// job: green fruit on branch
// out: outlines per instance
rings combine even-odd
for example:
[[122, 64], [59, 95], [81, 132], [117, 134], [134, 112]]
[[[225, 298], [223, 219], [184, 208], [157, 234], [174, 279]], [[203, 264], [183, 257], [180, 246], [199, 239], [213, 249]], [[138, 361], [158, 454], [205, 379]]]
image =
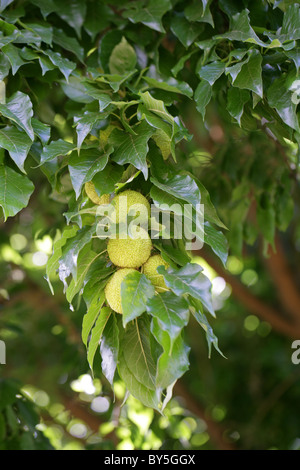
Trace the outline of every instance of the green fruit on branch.
[[116, 312], [121, 314], [123, 313], [121, 299], [121, 285], [126, 275], [132, 272], [135, 272], [135, 269], [126, 268], [122, 268], [115, 272], [109, 280], [105, 288], [105, 294], [106, 300], [110, 308]]
[[[140, 193], [136, 191], [130, 190], [126, 190], [119, 194], [113, 199], [112, 203], [115, 207], [116, 213], [116, 223], [124, 222], [128, 213], [130, 215], [130, 207], [133, 216], [142, 215], [143, 221], [147, 221], [150, 216], [150, 205], [148, 201], [145, 196]], [[132, 206], [137, 205], [134, 207]]]
[[163, 290], [168, 289], [165, 283], [163, 275], [159, 274], [158, 275], [157, 269], [159, 266], [163, 266], [167, 269], [170, 265], [163, 259], [161, 255], [157, 254], [150, 257], [143, 266], [143, 272], [156, 288], [158, 292]]
[[118, 237], [116, 238], [110, 238], [107, 245], [107, 250], [109, 258], [114, 265], [125, 268], [138, 268], [146, 262], [150, 256], [152, 247], [151, 239], [148, 233], [143, 229], [139, 227], [139, 231], [135, 238], [128, 237], [123, 239]]
[[110, 200], [110, 195], [108, 194], [103, 194], [100, 198], [98, 195], [95, 189], [93, 182], [89, 182], [85, 183], [85, 191], [90, 200], [95, 204], [99, 205], [104, 204], [109, 204]]

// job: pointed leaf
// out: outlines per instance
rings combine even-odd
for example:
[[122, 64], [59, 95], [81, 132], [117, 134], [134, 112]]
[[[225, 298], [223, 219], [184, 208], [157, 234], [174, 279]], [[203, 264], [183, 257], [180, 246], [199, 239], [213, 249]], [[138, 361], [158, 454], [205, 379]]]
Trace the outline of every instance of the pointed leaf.
[[143, 121], [143, 122], [133, 129], [137, 133], [134, 135], [118, 130], [114, 130], [110, 136], [109, 141], [113, 146], [115, 150], [111, 159], [121, 165], [128, 163], [130, 163], [143, 173], [146, 181], [148, 177], [148, 169], [146, 160], [148, 151], [148, 140], [154, 132], [153, 128]]
[[93, 372], [93, 367], [94, 359], [96, 352], [100, 344], [103, 332], [111, 315], [112, 315], [112, 310], [107, 307], [103, 307], [96, 321], [95, 325], [92, 330], [90, 340], [88, 344], [88, 352], [87, 357], [89, 365]]
[[2, 164], [0, 167], [0, 206], [2, 207], [4, 215], [4, 220], [17, 214], [22, 209], [28, 205], [29, 199], [34, 190], [34, 185], [26, 176], [18, 173], [9, 167]]
[[189, 307], [185, 298], [179, 298], [171, 292], [164, 292], [162, 293], [158, 293], [147, 301], [147, 312], [153, 316], [157, 321], [160, 329], [167, 333], [170, 339], [170, 344], [168, 354], [172, 354], [173, 347], [176, 340], [184, 327], [188, 324], [189, 316]]
[[139, 316], [146, 311], [146, 306], [147, 300], [154, 296], [155, 292], [155, 288], [149, 279], [143, 274], [137, 271], [127, 275], [124, 279], [121, 285], [121, 297], [123, 313], [122, 318], [124, 328], [128, 323], [128, 322]]
[[202, 273], [203, 269], [202, 267], [195, 263], [190, 263], [179, 269], [169, 267], [167, 272], [163, 266], [157, 268], [158, 273], [163, 275], [167, 286], [178, 296], [189, 295], [201, 301], [207, 310], [214, 316], [214, 310], [212, 305], [211, 290], [211, 281]]
[[117, 365], [118, 356], [119, 350], [119, 332], [117, 323], [116, 318], [116, 314], [112, 314], [109, 318], [103, 331], [100, 343], [100, 352], [102, 360], [101, 365], [102, 371], [109, 383], [113, 386], [113, 382]]
[[6, 104], [0, 104], [0, 113], [5, 117], [13, 121], [24, 130], [32, 141], [34, 140], [34, 134], [31, 122], [31, 119], [33, 115], [32, 104], [28, 95], [27, 95], [19, 91], [14, 94], [8, 99]]
[[12, 159], [21, 171], [25, 173], [24, 167], [24, 163], [26, 159], [28, 153], [32, 144], [32, 141], [24, 131], [19, 130], [15, 127], [11, 127], [7, 126], [7, 127], [0, 129], [0, 146], [8, 151]]

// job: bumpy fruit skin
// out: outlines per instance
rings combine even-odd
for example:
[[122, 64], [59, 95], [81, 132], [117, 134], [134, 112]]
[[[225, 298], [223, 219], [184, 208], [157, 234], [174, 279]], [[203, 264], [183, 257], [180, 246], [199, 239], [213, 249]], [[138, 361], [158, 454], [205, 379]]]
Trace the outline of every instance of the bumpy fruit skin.
[[[114, 197], [112, 203], [115, 207], [116, 211], [116, 223], [124, 222], [131, 206], [135, 204], [143, 205], [146, 209], [147, 213], [147, 220], [150, 215], [150, 205], [148, 201], [145, 196], [140, 193], [136, 191], [130, 190], [126, 190]], [[120, 198], [126, 196], [127, 198], [127, 212], [125, 206], [125, 214], [122, 205], [120, 201]], [[138, 207], [135, 208], [138, 210]]]
[[121, 301], [121, 286], [122, 282], [126, 275], [137, 270], [133, 269], [127, 268], [122, 268], [115, 272], [109, 280], [105, 287], [105, 294], [106, 300], [110, 308], [116, 312], [121, 314], [123, 313]]
[[156, 288], [157, 291], [163, 291], [164, 289], [168, 289], [165, 283], [163, 275], [159, 274], [158, 274], [157, 270], [158, 266], [163, 266], [167, 269], [170, 265], [163, 259], [161, 255], [157, 254], [150, 257], [147, 261], [143, 266], [143, 272], [148, 278]]
[[138, 268], [144, 264], [150, 256], [152, 247], [151, 237], [150, 239], [148, 232], [140, 228], [140, 233], [143, 238], [131, 238], [128, 236], [124, 240], [118, 237], [109, 239], [107, 246], [108, 255], [112, 263], [117, 266], [125, 268]]
[[100, 197], [98, 195], [95, 189], [93, 182], [89, 182], [85, 183], [85, 191], [90, 200], [95, 204], [99, 205], [104, 204], [109, 204], [110, 200], [110, 196], [109, 194], [105, 194]]

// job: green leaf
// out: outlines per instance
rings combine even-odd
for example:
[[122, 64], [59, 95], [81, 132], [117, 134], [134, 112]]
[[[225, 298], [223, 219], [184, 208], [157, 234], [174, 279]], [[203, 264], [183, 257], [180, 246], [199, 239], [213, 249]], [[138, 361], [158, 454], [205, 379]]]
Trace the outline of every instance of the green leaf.
[[136, 319], [132, 322], [128, 324], [126, 330], [123, 330], [120, 339], [120, 344], [118, 366], [119, 373], [129, 392], [146, 406], [159, 410], [160, 398], [160, 392], [156, 386], [156, 367], [154, 358], [152, 354], [150, 339], [150, 321], [148, 317], [143, 316]]
[[12, 74], [15, 75], [19, 68], [25, 64], [27, 62], [23, 60], [21, 56], [21, 50], [12, 44], [10, 43], [2, 47], [2, 51], [10, 62], [12, 69]]
[[227, 239], [221, 231], [217, 231], [207, 220], [204, 224], [204, 242], [210, 246], [215, 254], [219, 257], [225, 267], [228, 255], [228, 246]]
[[258, 224], [264, 237], [273, 247], [275, 249], [274, 245], [274, 241], [276, 225], [275, 226], [276, 214], [275, 210], [269, 199], [269, 196], [265, 193], [263, 193], [259, 201], [258, 201], [256, 213], [257, 219]]
[[0, 46], [1, 48], [14, 41], [15, 41], [20, 34], [20, 32], [15, 26], [0, 19]]
[[70, 157], [68, 163], [69, 171], [73, 187], [76, 195], [77, 200], [82, 190], [82, 186], [87, 182], [91, 181], [97, 173], [102, 171], [108, 163], [108, 159], [112, 149], [105, 153], [100, 152], [96, 149], [88, 149], [86, 150], [82, 150], [78, 156], [75, 151]]
[[46, 23], [27, 23], [26, 26], [28, 28], [32, 31], [36, 33], [40, 37], [42, 41], [49, 45], [52, 45], [53, 33], [53, 27]]
[[[103, 255], [102, 251], [97, 253], [91, 250], [90, 244], [86, 244], [80, 251], [78, 256], [77, 263], [76, 276], [72, 278], [70, 283], [66, 290], [66, 298], [70, 305], [75, 295], [79, 293], [83, 287], [88, 282], [90, 274], [95, 271], [95, 276], [98, 276], [99, 285], [103, 287], [102, 279], [104, 274], [105, 277], [111, 273], [111, 269], [106, 267], [105, 272], [103, 274], [104, 268], [107, 264], [105, 258], [103, 260]], [[100, 265], [101, 272], [99, 276], [99, 266]], [[95, 289], [98, 287], [97, 285]]]
[[202, 273], [203, 269], [201, 266], [195, 263], [188, 263], [188, 264], [179, 269], [169, 267], [167, 272], [163, 266], [157, 268], [158, 273], [163, 275], [166, 285], [178, 296], [189, 295], [201, 301], [205, 308], [214, 316], [215, 316], [211, 295], [211, 281]]
[[243, 112], [245, 103], [247, 103], [248, 102], [250, 98], [250, 94], [248, 90], [239, 89], [239, 88], [232, 87], [228, 89], [227, 98], [227, 109], [231, 116], [241, 125], [241, 119]]
[[138, 109], [138, 114], [140, 119], [145, 118], [148, 123], [149, 124], [157, 129], [160, 129], [171, 138], [174, 132], [174, 118], [166, 109], [163, 101], [153, 98], [149, 92], [140, 93], [141, 100], [143, 104], [143, 106], [140, 105]]
[[224, 357], [225, 357], [221, 351], [218, 346], [218, 339], [209, 323], [206, 317], [202, 311], [202, 307], [195, 299], [191, 299], [191, 303], [190, 310], [196, 320], [204, 330], [206, 333], [206, 337], [208, 345], [208, 351], [209, 359], [211, 356], [211, 348], [213, 345], [215, 349]]
[[100, 112], [104, 111], [110, 103], [111, 103], [112, 99], [109, 93], [105, 93], [103, 90], [98, 88], [95, 83], [89, 82], [84, 82], [83, 85], [87, 94], [95, 99], [99, 101]]
[[199, 71], [199, 77], [205, 80], [212, 86], [218, 78], [222, 75], [225, 70], [225, 64], [220, 61], [215, 61], [201, 67]]
[[47, 50], [43, 50], [44, 54], [48, 56], [53, 65], [57, 67], [65, 77], [65, 78], [68, 82], [69, 75], [72, 73], [76, 66], [76, 64], [68, 59], [64, 58], [60, 53], [52, 51], [53, 50], [49, 49]]
[[64, 156], [72, 151], [77, 147], [75, 145], [69, 142], [59, 139], [60, 140], [50, 142], [50, 144], [45, 146], [42, 151], [40, 163], [41, 165], [60, 156]]
[[2, 164], [0, 167], [0, 206], [2, 207], [4, 215], [4, 220], [17, 214], [22, 209], [28, 205], [29, 199], [34, 190], [34, 185], [26, 176], [18, 173], [9, 167]]
[[215, 317], [214, 307], [213, 309], [211, 294], [211, 281], [202, 273], [203, 269], [199, 264], [193, 263], [189, 263], [179, 269], [169, 267], [167, 272], [163, 266], [157, 267], [157, 272], [163, 275], [167, 286], [178, 296], [189, 295], [201, 301], [205, 308]]
[[201, 202], [204, 206], [204, 219], [222, 228], [227, 229], [225, 225], [220, 219], [214, 206], [211, 201], [211, 199], [209, 193], [203, 184], [193, 175], [190, 176], [193, 178], [197, 185], [200, 191], [201, 197]]
[[112, 310], [107, 307], [103, 307], [96, 321], [95, 325], [92, 330], [90, 340], [88, 344], [88, 352], [87, 357], [89, 365], [93, 372], [93, 366], [95, 354], [100, 344], [101, 338], [109, 319], [112, 314]]
[[165, 32], [162, 22], [162, 18], [166, 12], [172, 8], [172, 4], [170, 0], [150, 0], [147, 2], [147, 6], [144, 7], [144, 1], [138, 1], [129, 3], [129, 8], [123, 12], [123, 17], [128, 18], [134, 23], [138, 23], [140, 22], [153, 29], [159, 32]]
[[83, 247], [88, 244], [91, 240], [91, 238], [95, 231], [95, 226], [85, 226], [78, 230], [75, 235], [72, 239], [68, 239], [62, 248], [62, 255], [59, 261], [59, 275], [60, 279], [67, 288], [65, 280], [71, 273], [75, 281], [77, 281], [77, 262], [79, 254]]
[[85, 289], [83, 295], [85, 301], [87, 305], [87, 311], [83, 318], [82, 325], [82, 333], [81, 333], [83, 344], [87, 347], [88, 338], [98, 316], [103, 306], [105, 299], [104, 286], [101, 282], [98, 286], [93, 286], [93, 293], [92, 298], [87, 298]]
[[196, 0], [191, 4], [187, 6], [184, 10], [184, 13], [186, 17], [189, 21], [196, 21], [210, 24], [214, 28], [214, 24], [212, 16], [209, 7], [211, 0], [207, 1], [205, 0], [201, 0], [201, 4], [200, 5], [198, 0]]
[[8, 99], [6, 104], [0, 104], [0, 113], [5, 117], [13, 121], [24, 130], [32, 141], [34, 140], [34, 132], [32, 127], [31, 120], [33, 113], [32, 104], [29, 96], [19, 91], [15, 93]]
[[259, 39], [252, 27], [251, 27], [248, 14], [248, 10], [246, 9], [232, 16], [231, 21], [231, 28], [229, 32], [224, 34], [213, 37], [216, 39], [228, 39], [232, 41], [247, 42], [251, 43], [256, 44], [262, 47], [268, 47], [268, 45]]
[[17, 434], [19, 427], [19, 421], [17, 416], [13, 408], [13, 406], [9, 405], [8, 404], [5, 408], [5, 412], [7, 421], [7, 423], [11, 437]]
[[204, 120], [205, 117], [206, 109], [206, 108], [210, 101], [212, 96], [212, 88], [210, 84], [206, 80], [202, 80], [198, 85], [195, 91], [194, 99], [196, 103], [196, 107], [197, 109], [201, 114]]
[[109, 85], [114, 92], [118, 92], [122, 84], [131, 78], [136, 72], [136, 70], [132, 70], [134, 71], [129, 72], [126, 74], [121, 75], [117, 74], [103, 74], [98, 77], [98, 81], [101, 82], [109, 84]]
[[10, 68], [10, 63], [7, 57], [1, 51], [0, 56], [0, 80], [2, 80], [9, 74]]
[[163, 184], [157, 179], [151, 176], [150, 180], [153, 184], [162, 190], [173, 196], [189, 203], [197, 210], [199, 205], [201, 201], [201, 194], [199, 189], [195, 181], [190, 175], [175, 174], [165, 179]]
[[[281, 117], [282, 121], [295, 130], [299, 130], [299, 125], [298, 118], [296, 113], [297, 105], [297, 99], [296, 101], [292, 99], [292, 92], [289, 88], [289, 79], [284, 75], [276, 79], [275, 79], [267, 91], [267, 96], [269, 104], [271, 107], [275, 108], [280, 117]], [[298, 94], [296, 94], [296, 98], [298, 98]]]
[[171, 342], [168, 333], [161, 328], [159, 321], [153, 317], [151, 325], [151, 331], [157, 341], [162, 347], [163, 351], [157, 362], [156, 386], [162, 389], [166, 389], [180, 378], [189, 368], [189, 363], [188, 356], [190, 349], [184, 342], [180, 334], [174, 341], [172, 347], [172, 351], [170, 346]]
[[171, 292], [165, 292], [161, 293], [158, 293], [147, 301], [147, 312], [155, 318], [156, 318], [159, 328], [170, 336], [170, 345], [168, 349], [168, 354], [172, 354], [174, 343], [181, 333], [182, 329], [188, 324], [189, 316], [189, 305], [184, 297], [179, 298]]
[[173, 33], [187, 49], [191, 45], [203, 30], [204, 28], [199, 27], [200, 24], [192, 23], [182, 16], [173, 16], [170, 27]]
[[299, 4], [295, 3], [289, 6], [284, 14], [281, 28], [278, 29], [276, 35], [269, 32], [266, 32], [267, 35], [272, 41], [277, 40], [280, 46], [284, 43], [290, 41], [295, 41], [300, 39], [300, 13]]
[[108, 319], [101, 338], [100, 345], [100, 352], [102, 360], [101, 365], [102, 371], [109, 383], [113, 386], [113, 382], [117, 365], [119, 349], [119, 332], [116, 317], [117, 314], [112, 314]]
[[114, 14], [108, 5], [102, 4], [104, 3], [97, 0], [93, 0], [87, 3], [87, 12], [85, 20], [83, 26], [84, 28], [94, 41], [96, 35], [100, 32], [104, 31], [109, 25], [111, 20]]
[[148, 84], [150, 88], [155, 88], [174, 93], [184, 95], [190, 98], [193, 96], [193, 91], [187, 82], [180, 82], [178, 81], [174, 78], [170, 78], [166, 80], [158, 80], [154, 78], [146, 76], [142, 77]]
[[16, 394], [19, 393], [19, 387], [17, 383], [15, 381], [7, 379], [0, 378], [0, 398], [1, 396], [0, 405], [0, 410], [3, 410], [6, 406], [14, 404], [16, 400]]
[[115, 46], [110, 56], [109, 61], [109, 70], [111, 74], [117, 74], [121, 75], [125, 74], [134, 70], [137, 61], [136, 54], [134, 49], [127, 41], [123, 36], [121, 42]]
[[32, 124], [33, 130], [35, 135], [37, 135], [42, 143], [42, 144], [46, 145], [50, 139], [50, 135], [51, 129], [49, 125], [43, 123], [35, 118], [32, 118], [31, 122]]
[[65, 226], [64, 230], [60, 238], [55, 241], [53, 247], [53, 254], [49, 259], [46, 266], [46, 279], [48, 283], [51, 290], [52, 294], [54, 294], [53, 289], [51, 282], [51, 277], [58, 271], [59, 267], [59, 260], [62, 254], [62, 248], [65, 244], [69, 238], [73, 238], [75, 236], [79, 226], [73, 225], [71, 226]]
[[128, 163], [132, 164], [137, 169], [142, 171], [145, 179], [147, 180], [148, 176], [148, 168], [146, 159], [148, 152], [148, 140], [154, 132], [153, 128], [144, 121], [133, 129], [137, 135], [133, 135], [117, 129], [113, 131], [109, 138], [109, 143], [113, 144], [114, 150], [112, 160], [121, 165]]
[[3, 10], [6, 10], [4, 9], [14, 1], [12, 0], [1, 0], [0, 3], [0, 12], [1, 14]]
[[84, 58], [84, 50], [79, 43], [76, 38], [68, 36], [65, 33], [62, 29], [53, 28], [53, 42], [57, 44], [62, 47], [62, 48], [71, 52], [82, 62], [83, 62]]
[[103, 116], [97, 112], [87, 112], [85, 115], [76, 121], [77, 144], [77, 148], [80, 149], [83, 142], [86, 137], [90, 132], [97, 122], [103, 119]]
[[[62, 80], [60, 82], [62, 88], [66, 96], [73, 101], [81, 103], [89, 103], [93, 102], [93, 98], [86, 92], [86, 88], [84, 83], [82, 77], [74, 76], [70, 76], [68, 81]], [[101, 119], [98, 112], [98, 119]], [[97, 113], [92, 113], [95, 114]]]
[[67, 2], [55, 1], [56, 8], [55, 9], [56, 13], [74, 29], [79, 37], [81, 37], [81, 29], [84, 23], [85, 19], [87, 6], [86, 3], [80, 0], [68, 0]]
[[259, 52], [255, 51], [251, 55], [246, 63], [242, 66], [241, 70], [233, 82], [234, 86], [242, 89], [246, 89], [250, 90], [254, 92], [261, 97], [263, 97], [262, 69], [261, 67], [262, 61], [262, 57]]
[[146, 311], [146, 306], [147, 300], [154, 296], [155, 292], [155, 288], [149, 279], [143, 274], [137, 271], [127, 275], [124, 279], [121, 285], [121, 297], [123, 313], [122, 318], [124, 328], [131, 321]]
[[297, 74], [299, 74], [300, 64], [300, 48], [296, 47], [298, 48], [290, 49], [292, 50], [285, 51], [285, 55], [294, 62], [296, 68]]
[[45, 17], [56, 10], [55, 0], [31, 0], [31, 3], [35, 5], [40, 9], [43, 16]]
[[7, 126], [7, 127], [0, 129], [0, 147], [6, 149], [9, 153], [12, 159], [18, 167], [25, 174], [24, 163], [31, 146], [32, 142], [31, 140], [25, 132], [17, 129], [16, 127]]
[[109, 162], [103, 170], [99, 172], [93, 177], [92, 182], [94, 183], [95, 189], [99, 197], [104, 194], [108, 194], [114, 192], [116, 185], [119, 181], [124, 171], [123, 167], [118, 165], [114, 165]]

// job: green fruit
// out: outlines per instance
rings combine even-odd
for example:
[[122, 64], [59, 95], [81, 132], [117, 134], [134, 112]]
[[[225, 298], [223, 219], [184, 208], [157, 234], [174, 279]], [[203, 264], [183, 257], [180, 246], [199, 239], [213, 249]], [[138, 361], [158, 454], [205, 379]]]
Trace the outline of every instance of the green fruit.
[[106, 300], [110, 308], [116, 312], [121, 314], [123, 313], [121, 299], [121, 286], [122, 282], [126, 275], [132, 272], [135, 272], [135, 269], [123, 268], [115, 272], [109, 280], [105, 287], [105, 292]]
[[150, 256], [152, 247], [151, 239], [146, 231], [141, 228], [139, 230], [139, 235], [144, 238], [130, 238], [128, 235], [127, 238], [122, 239], [118, 237], [109, 239], [107, 247], [108, 255], [112, 263], [117, 266], [122, 267], [134, 268], [138, 268], [146, 262]]
[[140, 205], [141, 214], [145, 213], [145, 220], [147, 220], [150, 215], [150, 205], [147, 199], [140, 193], [136, 191], [130, 190], [126, 190], [119, 194], [113, 199], [112, 203], [115, 207], [116, 211], [116, 223], [124, 222], [128, 213], [130, 209], [133, 205], [138, 205], [131, 210], [136, 209], [132, 215], [139, 215], [139, 207]]
[[168, 289], [165, 283], [163, 275], [159, 274], [158, 275], [157, 269], [159, 266], [163, 266], [167, 269], [170, 265], [163, 259], [161, 255], [157, 254], [150, 257], [147, 261], [143, 266], [143, 272], [152, 283], [153, 285], [157, 287], [157, 291]]
[[110, 195], [108, 194], [103, 194], [100, 198], [98, 195], [95, 189], [93, 182], [89, 182], [85, 183], [85, 191], [90, 200], [95, 204], [99, 205], [104, 204], [109, 204], [110, 200]]

